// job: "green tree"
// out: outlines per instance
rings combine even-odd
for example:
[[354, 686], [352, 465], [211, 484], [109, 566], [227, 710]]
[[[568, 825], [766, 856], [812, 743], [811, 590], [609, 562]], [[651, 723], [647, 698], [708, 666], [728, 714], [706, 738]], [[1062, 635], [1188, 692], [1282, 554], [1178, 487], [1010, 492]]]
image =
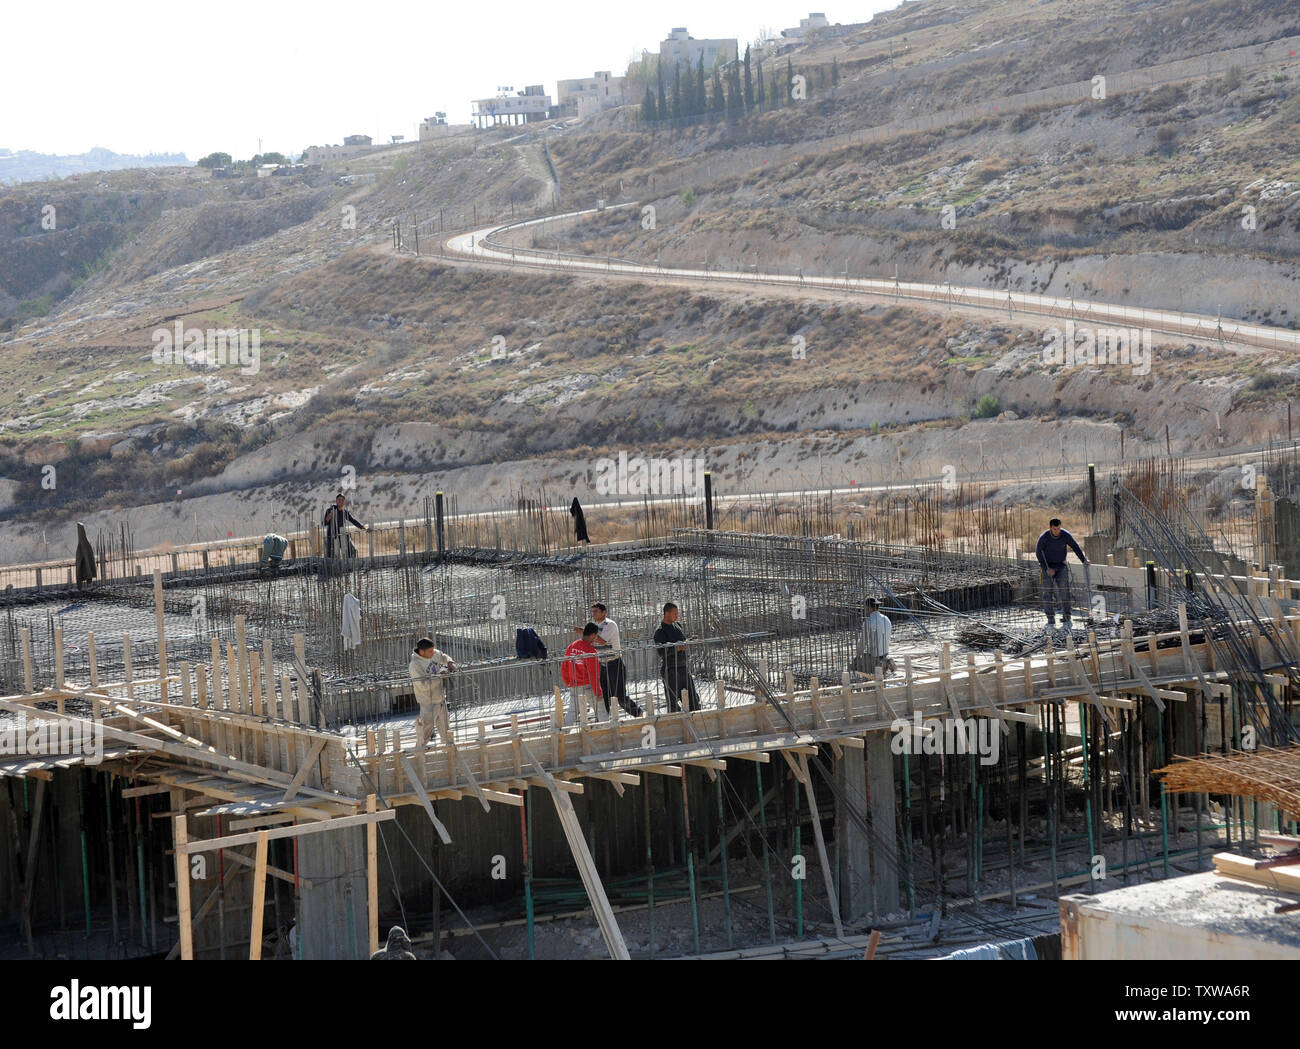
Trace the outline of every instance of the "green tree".
[[658, 96], [657, 101], [657, 112], [660, 119], [667, 119], [669, 115], [666, 103], [666, 98], [663, 74], [662, 63], [657, 63], [656, 73], [657, 77]]
[[681, 88], [681, 79], [680, 64], [676, 64], [674, 71], [674, 81], [673, 98], [672, 115], [674, 119], [679, 119], [684, 115], [683, 110]]
[[739, 64], [733, 63], [728, 72], [727, 99], [727, 109], [728, 115], [733, 117], [743, 114], [745, 107], [745, 102], [741, 80], [741, 69]]
[[783, 105], [793, 101], [791, 94], [793, 83], [793, 78], [792, 61], [788, 56], [786, 75], [783, 96]]
[[839, 75], [837, 59], [833, 58], [831, 70], [831, 82], [833, 88], [839, 84]]
[[757, 68], [756, 101], [758, 110], [761, 112], [766, 108], [766, 92], [765, 88], [762, 63], [760, 63]]
[[696, 105], [695, 114], [703, 114], [706, 110], [706, 99], [705, 76], [703, 64], [703, 55], [701, 51], [698, 61], [696, 76]]
[[656, 106], [654, 94], [651, 88], [647, 85], [643, 101], [641, 114], [643, 121], [651, 122], [656, 120]]
[[232, 159], [230, 153], [220, 152], [214, 152], [197, 161], [197, 165], [201, 167], [208, 168], [226, 167], [231, 165]]
[[724, 112], [726, 105], [722, 79], [719, 67], [715, 66], [712, 73], [712, 93], [710, 110], [714, 112]]
[[743, 65], [744, 91], [744, 108], [746, 112], [753, 110], [755, 102], [754, 87], [751, 68], [751, 50], [748, 44], [744, 53]]
[[989, 393], [981, 397], [976, 406], [975, 417], [979, 419], [990, 418], [997, 416], [1000, 412], [1000, 403], [998, 399]]

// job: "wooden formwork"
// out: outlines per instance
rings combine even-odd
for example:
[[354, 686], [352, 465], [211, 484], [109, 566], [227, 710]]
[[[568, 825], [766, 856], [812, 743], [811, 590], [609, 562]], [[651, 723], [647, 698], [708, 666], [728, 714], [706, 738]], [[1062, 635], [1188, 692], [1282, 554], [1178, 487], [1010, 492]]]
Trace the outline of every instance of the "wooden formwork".
[[[553, 797], [564, 825], [568, 794], [583, 792], [583, 778], [606, 780], [620, 793], [646, 775], [680, 776], [692, 764], [713, 776], [733, 760], [768, 762], [776, 753], [804, 780], [807, 760], [821, 746], [862, 747], [871, 732], [930, 733], [934, 719], [993, 718], [1005, 734], [1015, 722], [1039, 723], [1026, 707], [1073, 702], [1088, 704], [1107, 724], [1110, 711], [1222, 696], [1234, 668], [1217, 666], [1213, 642], [1203, 636], [1195, 642], [1184, 613], [1177, 631], [1089, 643], [1012, 660], [996, 652], [991, 663], [955, 665], [945, 643], [937, 673], [917, 674], [907, 660], [899, 676], [795, 687], [790, 676], [772, 704], [754, 691], [718, 682], [702, 710], [663, 711], [650, 696], [643, 717], [629, 718], [613, 703], [609, 721], [564, 725], [560, 690], [548, 717], [521, 722], [518, 716], [479, 721], [457, 739], [422, 748], [391, 727], [348, 737], [321, 727], [313, 700], [313, 673], [303, 664], [301, 638], [295, 646], [294, 673], [276, 678], [271, 644], [249, 647], [238, 619], [235, 639], [224, 648], [214, 638], [211, 665], [168, 664], [159, 575], [155, 574], [159, 660], [156, 675], [136, 680], [128, 658], [123, 681], [101, 682], [92, 652], [86, 684], [64, 681], [59, 650], [53, 688], [0, 698], [0, 711], [34, 721], [60, 719], [102, 731], [104, 762], [142, 789], [171, 793], [181, 957], [192, 957], [189, 859], [200, 854], [252, 845], [254, 881], [250, 952], [260, 954], [263, 893], [267, 872], [268, 841], [354, 826], [367, 828], [371, 950], [377, 949], [375, 830], [400, 805], [421, 805], [445, 842], [451, 841], [434, 808], [435, 801], [469, 800], [487, 809], [494, 804], [523, 805], [523, 790], [540, 786]], [[580, 833], [568, 837], [613, 955], [627, 953]], [[0, 764], [0, 774], [44, 779], [84, 757], [29, 757]], [[230, 834], [195, 841], [188, 836], [187, 815], [231, 817]], [[1274, 601], [1265, 623], [1292, 643], [1300, 641], [1300, 615], [1284, 615]], [[1266, 642], [1254, 620], [1236, 625], [1262, 658]], [[1266, 675], [1273, 686], [1288, 683], [1286, 675]]]

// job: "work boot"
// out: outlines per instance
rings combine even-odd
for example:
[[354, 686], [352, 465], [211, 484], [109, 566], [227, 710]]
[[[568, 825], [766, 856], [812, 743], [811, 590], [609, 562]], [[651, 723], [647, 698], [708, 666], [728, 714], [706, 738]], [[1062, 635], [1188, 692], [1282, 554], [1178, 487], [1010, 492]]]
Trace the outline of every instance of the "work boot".
[[1047, 617], [1047, 628], [1054, 630], [1056, 626], [1055, 616], [1053, 615]]

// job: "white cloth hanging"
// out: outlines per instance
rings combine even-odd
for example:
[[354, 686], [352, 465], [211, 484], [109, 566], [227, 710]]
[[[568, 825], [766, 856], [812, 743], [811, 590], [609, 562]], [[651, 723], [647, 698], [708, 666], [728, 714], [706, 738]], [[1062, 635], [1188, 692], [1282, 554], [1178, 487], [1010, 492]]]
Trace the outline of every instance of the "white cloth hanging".
[[341, 633], [345, 652], [360, 646], [362, 641], [361, 620], [361, 607], [358, 599], [352, 593], [346, 593], [343, 602]]

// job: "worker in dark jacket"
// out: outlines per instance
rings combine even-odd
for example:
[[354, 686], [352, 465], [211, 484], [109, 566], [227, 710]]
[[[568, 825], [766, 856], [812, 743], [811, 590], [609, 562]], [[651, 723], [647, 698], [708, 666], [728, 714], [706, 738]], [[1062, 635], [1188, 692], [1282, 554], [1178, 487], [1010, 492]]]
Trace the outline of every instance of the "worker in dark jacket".
[[1036, 556], [1042, 571], [1044, 607], [1048, 627], [1055, 629], [1053, 594], [1054, 590], [1062, 607], [1064, 627], [1068, 629], [1071, 625], [1070, 577], [1066, 561], [1069, 550], [1073, 551], [1085, 567], [1089, 562], [1072, 535], [1061, 527], [1061, 519], [1053, 518], [1049, 523], [1049, 528], [1040, 535], [1036, 548]]
[[686, 644], [687, 636], [677, 624], [679, 609], [675, 603], [670, 602], [664, 605], [663, 620], [654, 635], [654, 641], [658, 649], [661, 662], [661, 674], [667, 694], [668, 707], [672, 713], [680, 710], [679, 700], [684, 690], [687, 694], [688, 710], [699, 710], [701, 704], [690, 673]]
[[347, 508], [347, 499], [340, 491], [336, 496], [335, 504], [327, 509], [322, 522], [326, 530], [326, 557], [356, 557], [356, 550], [347, 533], [348, 522], [365, 531], [370, 530], [356, 519]]

